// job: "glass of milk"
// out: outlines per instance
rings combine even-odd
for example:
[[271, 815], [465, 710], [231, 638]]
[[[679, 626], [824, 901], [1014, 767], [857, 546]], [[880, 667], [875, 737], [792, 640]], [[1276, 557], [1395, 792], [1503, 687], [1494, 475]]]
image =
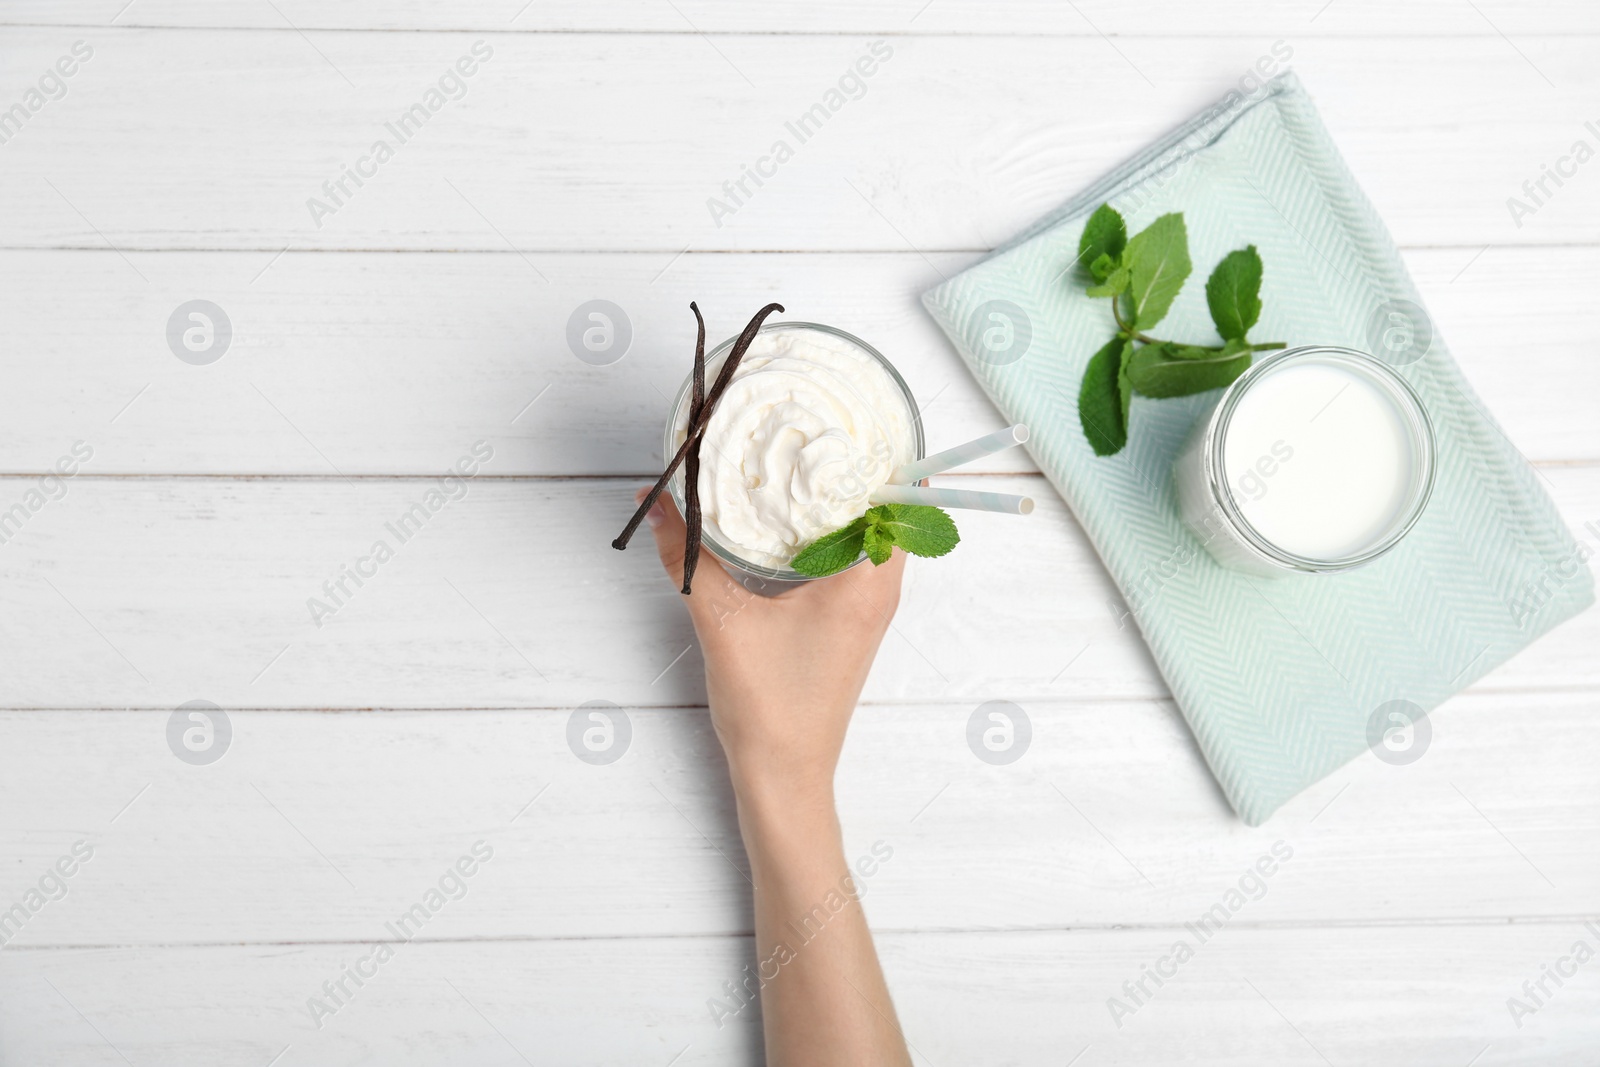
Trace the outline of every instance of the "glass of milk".
[[1213, 409], [1197, 423], [1173, 467], [1182, 519], [1222, 565], [1262, 576], [1343, 571], [1365, 564], [1393, 548], [1421, 517], [1430, 496], [1435, 476], [1435, 438], [1430, 418], [1414, 390], [1389, 365], [1368, 354], [1345, 348], [1315, 345], [1283, 351], [1257, 362], [1222, 393]]
[[[923, 427], [910, 387], [886, 358], [864, 341], [834, 327], [804, 321], [764, 324], [742, 360], [712, 416], [701, 444], [699, 481], [703, 545], [750, 591], [770, 596], [810, 579], [787, 565], [796, 553], [816, 538], [848, 524], [869, 509], [868, 497], [900, 466], [924, 457]], [[663, 455], [672, 456], [680, 447], [687, 429], [692, 388], [692, 374], [679, 390], [664, 432]], [[729, 338], [706, 355], [706, 387], [708, 392], [736, 338]], [[669, 483], [674, 500], [684, 513], [684, 466]]]

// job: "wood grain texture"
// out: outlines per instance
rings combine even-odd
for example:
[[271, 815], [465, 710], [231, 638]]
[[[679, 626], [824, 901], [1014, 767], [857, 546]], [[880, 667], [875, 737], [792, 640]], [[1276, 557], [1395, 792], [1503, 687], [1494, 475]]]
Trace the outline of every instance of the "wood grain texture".
[[785, 0], [756, 4], [727, 0], [681, 0], [670, 5], [644, 0], [611, 0], [605, 4], [573, 0], [457, 0], [445, 5], [422, 0], [279, 0], [270, 6], [243, 0], [123, 0], [11, 0], [0, 19], [0, 25], [40, 23], [97, 27], [226, 27], [284, 29], [543, 31], [640, 31], [658, 33], [786, 33], [1005, 34], [1099, 37], [1248, 35], [1268, 31], [1374, 37], [1497, 36], [1497, 30], [1517, 36], [1600, 32], [1600, 16], [1583, 0], [1544, 0], [1534, 10], [1509, 0], [1489, 0], [1476, 4], [1481, 13], [1449, 0], [1417, 0], [1400, 6], [1376, 0], [1291, 0], [1223, 0], [1211, 3], [1127, 6], [1107, 0], [1085, 0], [1069, 5], [1041, 0]]
[[[109, 30], [96, 37], [94, 58], [6, 144], [0, 192], [13, 207], [0, 226], [0, 246], [123, 248], [131, 265], [119, 294], [143, 288], [141, 248], [517, 250], [530, 287], [539, 284], [542, 254], [560, 250], [988, 250], [1131, 154], [1235, 87], [1271, 49], [1274, 36], [1140, 39], [1114, 50], [1101, 38], [897, 38], [890, 57], [804, 141], [786, 128], [825, 97], [870, 49], [868, 37], [725, 36], [714, 47], [699, 35], [570, 34], [482, 36], [493, 56], [404, 143], [386, 129], [476, 45], [472, 34], [340, 34], [315, 46], [297, 32]], [[1600, 183], [1581, 170], [1519, 227], [1505, 202], [1582, 137], [1599, 77], [1584, 37], [1524, 39], [1519, 51], [1497, 36], [1431, 39], [1423, 65], [1414, 39], [1315, 38], [1292, 43], [1292, 58], [1356, 174], [1403, 244], [1468, 247], [1600, 241]], [[5, 34], [0, 59], [8, 69], [45, 71], [80, 35], [68, 29], [18, 28]], [[309, 201], [382, 138], [395, 152], [329, 216], [314, 217]], [[722, 190], [783, 140], [792, 152], [748, 198]], [[709, 199], [738, 197], [733, 216], [713, 216]], [[114, 183], [100, 176], [107, 158], [117, 161]]]
[[[657, 454], [661, 414], [685, 370], [686, 302], [699, 299], [721, 335], [770, 298], [868, 337], [907, 373], [938, 448], [1001, 424], [915, 298], [1234, 85], [1281, 40], [1361, 182], [1391, 225], [1440, 330], [1491, 412], [1538, 467], [1573, 528], [1600, 521], [1593, 280], [1600, 271], [1600, 182], [1585, 166], [1517, 226], [1505, 202], [1590, 132], [1600, 9], [1588, 2], [1217, 0], [1205, 4], [949, 0], [613, 1], [13, 0], [0, 11], [1, 114], [81, 39], [95, 54], [1, 146], [0, 516], [82, 439], [95, 455], [0, 544], [0, 922], [79, 840], [95, 852], [21, 928], [0, 931], [0, 1064], [737, 1064], [761, 1059], [756, 1009], [718, 1029], [707, 1006], [753, 957], [745, 863], [688, 624], [646, 541], [624, 555], [607, 547]], [[1409, 767], [1359, 758], [1252, 830], [1231, 815], [1085, 537], [1020, 450], [978, 465], [963, 483], [1036, 496], [1031, 520], [971, 516], [954, 557], [917, 567], [847, 743], [838, 788], [850, 856], [893, 848], [868, 883], [867, 908], [918, 1064], [1590, 1064], [1600, 1037], [1593, 961], [1518, 1026], [1506, 1003], [1582, 938], [1600, 890], [1598, 615], [1575, 619], [1434, 713], [1431, 749]], [[305, 1002], [377, 943], [478, 840], [496, 850], [415, 939], [318, 1030]], [[480, 39], [494, 57], [319, 228], [306, 205]], [[707, 207], [879, 38], [894, 55], [720, 227]], [[1106, 1006], [1233, 888], [1249, 892], [1237, 916], [1119, 1029]], [[1019, 702], [1035, 728], [1023, 760], [993, 768], [967, 749], [967, 717], [992, 698]], [[236, 333], [220, 363], [182, 364], [164, 336], [175, 307], [197, 297], [223, 305]], [[172, 708], [197, 697], [227, 707], [234, 740], [216, 765], [182, 763], [165, 737]], [[635, 338], [619, 363], [591, 367], [568, 349], [567, 318], [596, 297], [624, 307]], [[624, 706], [634, 736], [619, 763], [584, 765], [565, 740], [573, 709], [596, 698]], [[479, 440], [495, 457], [403, 543], [388, 528]], [[381, 538], [396, 552], [318, 629], [305, 604]], [[1278, 841], [1294, 851], [1256, 893], [1239, 879]]]
[[[1587, 1067], [1600, 1032], [1600, 999], [1592, 975], [1582, 970], [1517, 1029], [1505, 1001], [1587, 933], [1579, 922], [1554, 925], [1367, 927], [1308, 930], [1226, 929], [1208, 942], [1118, 1030], [1106, 1002], [1171, 949], [1182, 930], [884, 935], [879, 943], [891, 992], [918, 1066], [961, 1064], [1149, 1064], [1183, 1062], [1224, 1064], [1403, 1063], [1420, 1067], [1459, 1067], [1471, 1060], [1536, 1067]], [[4, 1035], [2, 1050], [17, 1063], [147, 1063], [209, 1065], [221, 1063], [304, 1065], [577, 1063], [625, 1067], [758, 1062], [760, 1022], [753, 1007], [718, 1028], [707, 1005], [753, 956], [748, 939], [674, 939], [401, 945], [361, 988], [318, 1031], [305, 1005], [311, 995], [374, 950], [372, 944], [68, 950], [5, 953], [0, 959], [0, 985], [8, 1015], [34, 1024]]]
[[[99, 474], [431, 475], [444, 471], [478, 439], [495, 445], [491, 475], [649, 475], [660, 469], [660, 423], [687, 370], [694, 325], [686, 304], [698, 299], [716, 336], [736, 334], [749, 311], [774, 298], [786, 303], [789, 318], [831, 322], [870, 340], [898, 365], [922, 405], [933, 450], [995, 430], [1002, 421], [917, 299], [925, 286], [975, 260], [975, 254], [812, 254], [564, 254], [543, 260], [549, 284], [537, 283], [514, 255], [171, 253], [140, 258], [151, 284], [122, 292], [128, 266], [112, 252], [16, 251], [0, 254], [0, 287], [14, 296], [6, 317], [10, 341], [0, 356], [9, 384], [0, 395], [0, 472], [44, 472], [79, 437], [96, 449], [86, 470]], [[1411, 250], [1406, 256], [1444, 340], [1511, 439], [1533, 460], [1600, 460], [1591, 416], [1600, 381], [1595, 322], [1582, 314], [1531, 314], [1533, 307], [1579, 308], [1587, 303], [1600, 252], [1592, 247]], [[176, 307], [200, 297], [221, 305], [233, 325], [231, 346], [217, 363], [194, 367], [174, 357], [165, 332]], [[568, 347], [567, 324], [581, 305], [599, 297], [621, 306], [633, 337], [621, 360], [607, 366], [586, 364]], [[1037, 469], [1019, 448], [965, 468], [969, 472], [1025, 472]], [[1526, 389], [1529, 358], [1562, 389]]]
[[[609, 543], [634, 508], [632, 479], [499, 480], [466, 482], [455, 502], [419, 480], [102, 479], [79, 475], [3, 546], [11, 611], [0, 618], [0, 641], [30, 650], [3, 679], [3, 704], [14, 707], [171, 707], [198, 697], [229, 707], [570, 707], [595, 698], [631, 706], [695, 705], [704, 701], [699, 655], [677, 593], [664, 578], [648, 539], [619, 554]], [[1042, 477], [963, 478], [966, 485], [1034, 496], [1039, 509], [1025, 519], [972, 512], [962, 517], [963, 545], [947, 559], [908, 567], [906, 595], [863, 696], [870, 701], [974, 702], [995, 698], [1160, 698], [1167, 694], [1133, 623], [1084, 535]], [[1600, 684], [1600, 663], [1590, 654], [1600, 614], [1591, 611], [1555, 630], [1478, 684], [1533, 692]], [[1600, 518], [1600, 466], [1563, 466], [1543, 470], [1573, 529]], [[396, 522], [430, 501], [441, 507], [403, 541]], [[359, 587], [347, 578], [339, 600], [323, 587], [357, 565], [375, 573]], [[19, 500], [36, 482], [6, 477], [0, 489]], [[393, 554], [375, 564], [378, 540]]]
[[[570, 709], [533, 712], [232, 713], [228, 752], [212, 766], [183, 764], [167, 747], [168, 712], [6, 712], [0, 727], [14, 749], [29, 752], [0, 786], [0, 848], [13, 860], [0, 875], [0, 911], [19, 899], [78, 840], [94, 849], [68, 890], [9, 936], [8, 948], [359, 940], [378, 935], [478, 840], [494, 851], [463, 897], [419, 935], [428, 940], [591, 938], [749, 934], [748, 872], [718, 747], [703, 709], [627, 710], [632, 736], [620, 761], [601, 767], [579, 762], [566, 742]], [[1589, 912], [1600, 891], [1600, 869], [1587, 845], [1600, 830], [1600, 793], [1590, 768], [1567, 754], [1600, 747], [1600, 696], [1587, 691], [1520, 698], [1468, 693], [1433, 714], [1431, 741], [1418, 762], [1398, 768], [1365, 756], [1305, 793], [1262, 828], [1244, 828], [1224, 804], [1176, 710], [1167, 702], [1026, 701], [1034, 739], [1019, 762], [998, 768], [978, 761], [965, 742], [973, 705], [865, 706], [853, 725], [837, 785], [850, 860], [891, 852], [864, 883], [879, 930], [1045, 929], [1180, 926], [1203, 915], [1279, 843], [1293, 856], [1251, 883], [1243, 924], [1561, 921]]]

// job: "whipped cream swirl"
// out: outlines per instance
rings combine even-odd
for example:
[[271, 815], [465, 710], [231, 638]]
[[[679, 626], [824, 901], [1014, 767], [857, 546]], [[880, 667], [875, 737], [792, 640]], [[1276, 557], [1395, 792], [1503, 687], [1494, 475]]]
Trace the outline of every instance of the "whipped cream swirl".
[[[912, 413], [905, 393], [879, 360], [846, 338], [810, 327], [781, 326], [761, 332], [745, 355], [710, 420], [702, 443], [699, 485], [704, 534], [745, 561], [773, 568], [784, 568], [802, 547], [866, 513], [871, 492], [886, 482], [894, 469], [916, 458]], [[681, 442], [687, 425], [687, 397], [675, 420], [676, 440]], [[708, 387], [714, 381], [719, 362], [707, 368]]]

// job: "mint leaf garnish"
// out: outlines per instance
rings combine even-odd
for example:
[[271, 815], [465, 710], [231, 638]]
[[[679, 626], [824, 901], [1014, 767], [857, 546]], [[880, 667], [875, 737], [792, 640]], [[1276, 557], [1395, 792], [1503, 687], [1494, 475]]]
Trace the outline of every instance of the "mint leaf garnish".
[[873, 523], [869, 521], [864, 533], [864, 549], [868, 557], [875, 566], [881, 565], [888, 561], [892, 553], [893, 541], [883, 530], [879, 525]]
[[1254, 244], [1227, 254], [1212, 272], [1206, 286], [1208, 308], [1224, 343], [1221, 347], [1157, 340], [1146, 332], [1166, 315], [1192, 270], [1185, 221], [1180, 213], [1164, 214], [1130, 239], [1121, 215], [1104, 203], [1087, 220], [1079, 244], [1079, 257], [1092, 281], [1084, 290], [1090, 297], [1108, 297], [1117, 334], [1086, 363], [1077, 400], [1081, 428], [1097, 456], [1117, 454], [1127, 444], [1134, 392], [1153, 398], [1182, 396], [1228, 385], [1250, 366], [1255, 352], [1285, 348], [1283, 342], [1250, 343], [1245, 336], [1260, 318], [1263, 265]]
[[869, 522], [864, 515], [841, 529], [818, 538], [796, 555], [790, 562], [791, 568], [802, 574], [812, 577], [821, 577], [841, 571], [856, 561], [863, 551], [865, 531]]
[[[1144, 396], [1158, 398], [1182, 396], [1228, 385], [1248, 368], [1252, 361], [1252, 353], [1245, 351], [1233, 355], [1193, 348], [1181, 356], [1176, 353], [1189, 347], [1166, 342], [1142, 347], [1132, 357], [1127, 375], [1135, 389]], [[1191, 352], [1204, 352], [1207, 358], [1195, 358]]]
[[1124, 340], [1117, 354], [1118, 370], [1116, 382], [1117, 386], [1124, 437], [1129, 424], [1131, 401], [1134, 390], [1129, 373], [1134, 346], [1132, 341]]
[[1165, 316], [1192, 269], [1188, 252], [1186, 228], [1181, 214], [1171, 213], [1157, 218], [1151, 225], [1130, 239], [1124, 252], [1124, 261], [1130, 270], [1130, 288], [1134, 325], [1140, 330], [1147, 330]]
[[1123, 351], [1128, 342], [1122, 336], [1116, 336], [1091, 358], [1083, 376], [1078, 401], [1080, 422], [1086, 436], [1097, 455], [1106, 456], [1120, 451], [1126, 443], [1127, 435], [1118, 383]]
[[1206, 284], [1206, 294], [1211, 316], [1221, 337], [1227, 340], [1242, 340], [1258, 320], [1261, 308], [1259, 293], [1263, 270], [1262, 262], [1255, 246], [1251, 245], [1244, 249], [1231, 252], [1217, 264]]
[[1088, 296], [1095, 297], [1116, 297], [1128, 289], [1130, 278], [1129, 268], [1119, 266], [1110, 272], [1102, 283], [1085, 289]]
[[921, 505], [885, 504], [871, 508], [866, 515], [873, 528], [910, 554], [926, 557], [937, 557], [947, 554], [960, 542], [959, 533], [951, 517], [940, 508]]
[[1192, 361], [1203, 361], [1215, 359], [1219, 354], [1231, 355], [1248, 349], [1248, 343], [1231, 351], [1225, 347], [1221, 350], [1201, 346], [1187, 345], [1174, 342], [1162, 342], [1158, 345], [1162, 350], [1163, 358]]
[[795, 556], [789, 566], [808, 577], [822, 577], [842, 571], [857, 561], [864, 551], [874, 565], [881, 565], [889, 560], [896, 545], [911, 554], [928, 557], [944, 556], [959, 543], [960, 538], [954, 522], [947, 513], [937, 507], [899, 504], [885, 504], [870, 508], [867, 513], [843, 528], [818, 538]]
[[1097, 283], [1104, 281], [1116, 265], [1128, 242], [1125, 223], [1120, 214], [1108, 204], [1102, 204], [1088, 219], [1080, 238], [1077, 262], [1084, 265]]

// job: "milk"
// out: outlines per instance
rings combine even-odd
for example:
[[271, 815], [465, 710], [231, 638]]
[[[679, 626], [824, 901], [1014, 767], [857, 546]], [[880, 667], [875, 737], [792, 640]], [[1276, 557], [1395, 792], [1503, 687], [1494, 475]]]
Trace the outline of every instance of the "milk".
[[1418, 460], [1409, 421], [1393, 394], [1362, 371], [1334, 361], [1308, 360], [1266, 374], [1241, 396], [1227, 424], [1222, 451], [1226, 482], [1240, 513], [1262, 538], [1293, 555], [1321, 561], [1354, 556], [1381, 540], [1401, 520], [1416, 481]]
[[1425, 508], [1433, 480], [1434, 441], [1430, 421], [1416, 394], [1392, 368], [1365, 353], [1333, 347], [1307, 347], [1267, 357], [1240, 377], [1199, 420], [1173, 466], [1182, 517], [1211, 554], [1226, 566], [1268, 576], [1298, 571], [1337, 571], [1369, 561], [1398, 543]]

